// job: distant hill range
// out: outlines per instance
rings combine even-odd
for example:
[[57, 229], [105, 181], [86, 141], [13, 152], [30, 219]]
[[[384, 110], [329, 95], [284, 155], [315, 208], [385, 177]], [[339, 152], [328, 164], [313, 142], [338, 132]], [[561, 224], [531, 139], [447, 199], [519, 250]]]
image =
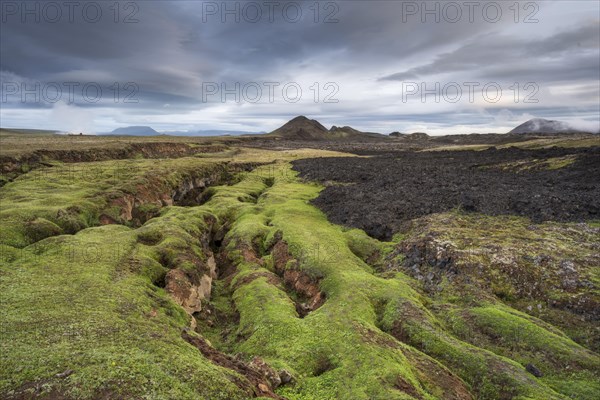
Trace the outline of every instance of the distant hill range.
[[185, 131], [167, 131], [159, 132], [148, 126], [130, 126], [118, 128], [108, 133], [102, 133], [99, 135], [109, 135], [132, 136], [156, 136], [160, 135], [165, 136], [226, 136], [228, 135], [233, 136], [248, 135], [264, 133], [264, 132], [235, 131], [233, 130], [207, 130]]
[[[429, 141], [444, 143], [459, 143], [500, 142], [525, 135], [542, 136], [546, 135], [599, 134], [598, 130], [583, 129], [565, 122], [538, 118], [531, 119], [519, 125], [506, 134], [488, 133], [459, 134], [439, 136], [431, 136], [423, 132], [406, 133], [394, 132], [387, 134], [360, 131], [349, 126], [338, 127], [333, 125], [329, 130], [315, 119], [310, 119], [304, 116], [297, 116], [270, 133], [226, 130], [163, 131], [159, 132], [149, 126], [130, 126], [117, 128], [111, 132], [99, 133], [98, 135], [133, 136], [239, 136], [259, 138], [270, 138], [297, 141], [385, 141], [389, 140], [421, 143]], [[66, 132], [47, 130], [0, 128], [0, 135], [31, 134], [41, 134], [52, 135]], [[67, 133], [73, 135], [79, 135], [84, 133]], [[583, 126], [589, 128], [589, 124]]]
[[[242, 136], [259, 135], [265, 137], [274, 137], [288, 140], [307, 141], [360, 141], [383, 140], [392, 138], [413, 141], [424, 141], [434, 138], [420, 131], [408, 134], [396, 132], [386, 135], [378, 133], [360, 131], [349, 126], [338, 127], [333, 125], [329, 130], [315, 119], [310, 119], [305, 116], [297, 116], [270, 133], [258, 132], [218, 130], [178, 131], [159, 132], [148, 126], [130, 126], [116, 129], [105, 135], [154, 136], [158, 135], [181, 136]], [[533, 118], [511, 130], [508, 134], [522, 135], [520, 134], [549, 135], [585, 133], [599, 133], [586, 130], [578, 129], [566, 122], [537, 118]]]
[[561, 134], [588, 133], [598, 133], [596, 132], [590, 132], [577, 129], [565, 122], [553, 120], [549, 120], [540, 118], [533, 118], [520, 125], [508, 132], [510, 134], [529, 134], [527, 133], [552, 135]]
[[388, 137], [379, 133], [363, 132], [347, 126], [341, 127], [333, 126], [329, 130], [316, 120], [308, 118], [304, 116], [297, 116], [279, 128], [263, 136], [268, 137], [274, 137], [289, 140], [311, 141], [315, 140], [319, 141], [324, 140], [347, 140], [352, 141], [375, 140], [384, 140]]

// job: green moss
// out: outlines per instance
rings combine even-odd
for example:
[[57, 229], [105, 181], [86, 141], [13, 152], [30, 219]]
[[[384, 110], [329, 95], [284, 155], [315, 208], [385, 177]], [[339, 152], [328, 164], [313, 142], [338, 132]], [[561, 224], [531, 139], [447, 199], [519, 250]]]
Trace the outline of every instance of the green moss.
[[[48, 379], [48, 385], [74, 397], [93, 398], [109, 386], [111, 391], [126, 397], [213, 398], [246, 398], [244, 394], [227, 378], [228, 373], [198, 355], [198, 351], [180, 340], [181, 327], [187, 325], [187, 318], [180, 308], [171, 301], [161, 289], [155, 288], [144, 274], [132, 274], [120, 270], [135, 249], [136, 232], [118, 225], [84, 230], [71, 237], [64, 236], [46, 239], [42, 251], [27, 247], [19, 258], [2, 268], [3, 278], [2, 284], [3, 298], [12, 307], [3, 309], [2, 371], [0, 375], [0, 392], [6, 393], [27, 382]], [[74, 371], [66, 381], [56, 378], [56, 374], [69, 369]]]
[[[162, 160], [158, 166], [155, 160], [126, 160], [85, 163], [61, 164], [32, 171], [3, 186], [0, 195], [2, 206], [0, 213], [0, 243], [21, 248], [33, 243], [36, 239], [28, 236], [25, 227], [27, 222], [42, 218], [56, 224], [66, 233], [73, 234], [82, 229], [99, 224], [101, 214], [107, 215], [116, 221], [121, 221], [121, 207], [111, 203], [116, 199], [132, 194], [141, 196], [141, 200], [154, 196], [156, 201], [161, 193], [167, 194], [178, 188], [183, 182], [195, 176], [212, 175], [217, 176], [227, 169], [223, 160], [219, 159], [208, 161], [190, 158]], [[143, 201], [136, 211], [149, 217], [156, 215], [160, 208], [155, 202]], [[144, 193], [139, 193], [140, 188], [146, 188]]]
[[150, 226], [143, 229], [141, 229], [137, 236], [138, 242], [149, 245], [155, 245], [159, 243], [163, 240], [164, 236], [162, 231], [158, 229], [151, 229], [154, 227]]
[[567, 167], [575, 162], [577, 159], [577, 155], [568, 155], [561, 157], [552, 157], [545, 159], [528, 159], [503, 163], [499, 164], [485, 166], [479, 167], [486, 169], [491, 168], [495, 168], [517, 172], [526, 172], [530, 170], [538, 170], [543, 169], [554, 170]]
[[600, 391], [600, 381], [596, 375], [587, 371], [574, 371], [572, 372], [568, 372], [559, 376], [552, 375], [544, 377], [541, 380], [558, 392], [563, 393], [570, 399], [596, 399], [597, 395]]
[[[587, 399], [598, 369], [598, 357], [549, 324], [504, 305], [490, 293], [481, 296], [444, 278], [440, 295], [423, 291], [420, 282], [395, 269], [386, 272], [382, 258], [392, 250], [392, 244], [378, 242], [359, 230], [349, 230], [329, 223], [324, 214], [310, 204], [322, 187], [299, 181], [286, 160], [319, 153], [310, 149], [278, 153], [251, 149], [236, 153], [237, 158], [264, 162], [281, 161], [230, 180], [236, 184], [213, 187], [205, 204], [194, 207], [165, 207], [138, 229], [114, 225], [89, 228], [109, 206], [107, 193], [141, 193], [147, 183], [158, 184], [146, 173], [154, 162], [128, 160], [140, 169], [129, 178], [120, 180], [116, 192], [111, 178], [100, 175], [92, 182], [44, 178], [39, 193], [25, 194], [33, 187], [28, 173], [0, 190], [11, 206], [1, 217], [14, 222], [3, 237], [2, 264], [3, 320], [2, 364], [0, 393], [8, 393], [25, 383], [48, 378], [48, 384], [75, 398], [93, 398], [110, 389], [114, 397], [237, 399], [250, 396], [233, 383], [245, 380], [238, 373], [216, 366], [180, 337], [182, 329], [190, 324], [190, 318], [159, 286], [170, 268], [180, 268], [191, 274], [206, 274], [211, 233], [227, 229], [221, 250], [233, 274], [215, 282], [209, 309], [219, 316], [212, 325], [201, 319], [197, 328], [217, 348], [247, 360], [258, 355], [276, 369], [287, 369], [295, 381], [276, 390], [289, 399], [444, 399], [451, 390], [471, 391], [478, 399], [566, 399], [572, 394]], [[485, 226], [485, 240], [508, 247], [527, 244], [523, 254], [529, 256], [545, 245], [576, 261], [591, 255], [586, 247], [568, 248], [578, 242], [589, 243], [597, 233], [551, 223], [540, 231], [528, 229], [522, 219], [506, 217], [485, 219], [453, 213], [430, 218], [428, 226], [404, 233], [404, 240], [422, 239], [434, 228], [445, 227], [438, 237], [452, 243], [459, 253], [470, 249], [469, 264], [489, 263], [492, 252], [482, 252], [477, 240]], [[159, 187], [173, 187], [191, 175], [194, 168], [223, 174], [220, 157], [165, 160], [156, 173]], [[275, 265], [283, 261], [272, 250], [280, 241], [287, 245], [289, 260], [283, 269], [301, 275], [300, 285], [320, 290], [326, 301], [301, 318], [296, 303], [307, 301], [301, 289], [285, 283]], [[39, 220], [42, 227], [57, 226], [64, 230], [70, 217], [78, 224], [75, 235], [51, 235], [32, 244], [26, 222]], [[505, 292], [508, 301], [520, 301], [515, 281], [499, 281], [496, 293]], [[545, 376], [538, 380], [523, 369], [527, 361], [544, 369]], [[525, 331], [527, 337], [515, 343], [491, 337]], [[66, 380], [55, 375], [68, 369], [75, 371]], [[402, 254], [391, 254], [396, 263], [402, 263]], [[46, 207], [42, 197], [54, 193]], [[564, 373], [563, 365], [571, 366], [573, 374]], [[534, 263], [525, 257], [524, 271]], [[597, 273], [586, 270], [592, 280]], [[453, 378], [431, 379], [441, 375]]]
[[[454, 268], [459, 274], [453, 283], [445, 287], [441, 294], [446, 300], [455, 304], [469, 305], [466, 299], [470, 298], [478, 302], [489, 302], [500, 301], [558, 327], [579, 343], [589, 343], [590, 349], [597, 350], [598, 336], [589, 319], [582, 319], [580, 314], [567, 312], [571, 307], [580, 308], [584, 313], [600, 301], [598, 294], [589, 288], [589, 284], [599, 283], [595, 245], [600, 239], [600, 231], [591, 224], [569, 224], [549, 222], [541, 224], [533, 224], [526, 218], [510, 216], [489, 216], [454, 212], [426, 217], [415, 222], [409, 241], [420, 240], [426, 236], [435, 237], [438, 243], [445, 243], [453, 260]], [[566, 276], [575, 277], [579, 282], [588, 284], [569, 285]], [[577, 299], [583, 299], [590, 304], [587, 308], [577, 305]]]
[[[425, 383], [401, 352], [403, 344], [392, 339], [395, 350], [384, 350], [369, 343], [359, 327], [365, 327], [383, 342], [391, 340], [377, 328], [392, 332], [398, 320], [408, 320], [409, 324], [405, 327], [410, 343], [437, 358], [468, 381], [481, 398], [493, 399], [510, 389], [517, 396], [545, 399], [562, 397], [530, 377], [523, 367], [509, 360], [456, 339], [443, 333], [442, 325], [422, 304], [423, 297], [411, 288], [412, 281], [401, 273], [392, 279], [377, 278], [364, 260], [383, 247], [360, 231], [346, 231], [327, 222], [323, 214], [308, 204], [319, 193], [320, 187], [296, 182], [291, 172], [284, 178], [276, 179], [271, 187], [256, 187], [263, 190], [255, 205], [243, 201], [237, 191], [250, 183], [244, 181], [230, 188], [217, 188], [211, 202], [230, 202], [236, 211], [227, 239], [232, 261], [237, 264], [233, 296], [240, 318], [237, 336], [244, 339], [232, 349], [251, 355], [260, 355], [275, 365], [287, 368], [299, 378], [295, 386], [281, 389], [281, 393], [293, 399], [316, 398], [410, 398], [393, 388], [394, 377], [402, 377], [415, 392], [426, 398], [434, 398], [440, 389]], [[234, 250], [245, 244], [255, 249], [256, 238], [262, 236], [267, 245], [260, 248], [264, 252], [279, 238], [287, 243], [291, 256], [297, 260], [286, 268], [298, 268], [309, 276], [320, 280], [320, 287], [327, 299], [324, 305], [301, 319], [294, 308], [295, 293], [263, 276], [247, 280], [258, 272], [267, 273], [273, 259], [263, 256], [264, 266], [243, 261], [240, 253]], [[477, 385], [483, 375], [485, 384]], [[408, 315], [403, 310], [412, 310]]]
[[594, 135], [576, 136], [568, 138], [563, 137], [543, 138], [538, 138], [525, 141], [521, 141], [499, 145], [481, 145], [477, 144], [473, 145], [449, 145], [439, 146], [431, 149], [423, 150], [426, 151], [431, 151], [456, 150], [454, 151], [471, 150], [479, 151], [494, 147], [500, 149], [514, 147], [529, 149], [537, 149], [557, 147], [574, 148], [578, 148], [600, 146], [600, 139]]
[[43, 218], [37, 218], [32, 221], [28, 222], [25, 227], [26, 235], [34, 242], [39, 241], [48, 237], [55, 236], [60, 234], [64, 231], [59, 226], [54, 223]]

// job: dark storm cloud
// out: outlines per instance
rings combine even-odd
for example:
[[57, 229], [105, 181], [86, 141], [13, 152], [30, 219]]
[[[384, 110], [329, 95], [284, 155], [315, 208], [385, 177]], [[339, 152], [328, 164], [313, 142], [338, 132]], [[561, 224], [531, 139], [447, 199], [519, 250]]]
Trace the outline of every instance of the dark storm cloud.
[[[361, 69], [367, 65], [393, 60], [436, 48], [465, 37], [482, 28], [482, 24], [446, 24], [442, 36], [415, 18], [401, 24], [402, 8], [399, 2], [343, 2], [335, 9], [321, 10], [323, 20], [331, 11], [336, 11], [334, 17], [337, 23], [313, 23], [314, 15], [305, 3], [302, 8], [304, 18], [295, 24], [285, 20], [282, 12], [274, 12], [274, 23], [269, 22], [266, 16], [257, 23], [234, 23], [230, 16], [227, 23], [221, 23], [219, 16], [203, 17], [203, 9], [199, 2], [138, 2], [140, 11], [135, 14], [138, 23], [113, 23], [111, 10], [103, 6], [104, 17], [97, 23], [88, 23], [79, 16], [73, 24], [64, 18], [57, 23], [43, 22], [35, 23], [31, 17], [23, 24], [17, 16], [7, 16], [7, 22], [2, 24], [2, 58], [0, 69], [18, 74], [29, 79], [48, 81], [56, 78], [82, 80], [77, 71], [90, 71], [89, 79], [108, 82], [114, 80], [139, 82], [143, 90], [185, 94], [194, 84], [194, 80], [213, 81], [250, 81], [258, 79], [285, 79], [287, 66], [300, 66], [309, 57], [328, 57], [331, 52], [343, 52], [345, 57], [328, 60], [346, 67]], [[92, 71], [103, 71], [102, 76], [96, 76]], [[280, 2], [283, 10], [286, 2]]]
[[45, 82], [56, 81], [95, 82], [108, 85], [114, 82], [135, 82], [140, 86], [143, 96], [147, 95], [150, 101], [158, 93], [163, 93], [166, 100], [172, 101], [171, 95], [182, 95], [194, 80], [213, 77], [219, 69], [209, 51], [202, 48], [202, 42], [196, 41], [197, 54], [186, 53], [185, 42], [193, 30], [198, 28], [193, 20], [165, 2], [137, 2], [140, 10], [134, 15], [138, 22], [128, 23], [115, 23], [108, 7], [114, 3], [102, 3], [103, 17], [96, 23], [89, 23], [76, 14], [73, 24], [66, 17], [55, 23], [30, 21], [24, 24], [17, 18], [8, 18], [2, 25], [2, 58], [0, 69], [19, 75], [27, 79]]
[[594, 79], [598, 78], [599, 55], [598, 51], [600, 40], [598, 22], [591, 21], [585, 25], [566, 32], [561, 32], [546, 38], [535, 40], [524, 40], [520, 37], [504, 36], [490, 34], [479, 37], [451, 52], [441, 54], [432, 62], [383, 77], [379, 80], [412, 80], [438, 74], [453, 72], [466, 72], [472, 76], [481, 79], [485, 78], [493, 80], [506, 78], [515, 79], [540, 79], [544, 81], [555, 81], [579, 79]]
[[[392, 99], [383, 89], [404, 80], [425, 80], [440, 74], [451, 75], [453, 80], [536, 81], [542, 86], [560, 82], [577, 84], [573, 91], [581, 94], [581, 110], [598, 98], [597, 87], [599, 63], [598, 20], [589, 19], [597, 9], [589, 5], [569, 23], [562, 20], [561, 7], [570, 12], [575, 8], [568, 2], [540, 3], [539, 23], [530, 27], [537, 35], [531, 35], [513, 20], [506, 4], [502, 3], [504, 18], [492, 24], [476, 12], [473, 22], [464, 17], [458, 22], [434, 21], [430, 15], [424, 23], [419, 13], [407, 15], [407, 2], [422, 8], [423, 2], [371, 1], [320, 2], [318, 20], [315, 24], [314, 2], [281, 1], [269, 22], [264, 6], [259, 22], [233, 21], [231, 14], [223, 24], [220, 15], [206, 15], [207, 5], [221, 7], [224, 2], [188, 2], [138, 1], [133, 23], [123, 23], [127, 1], [120, 3], [119, 23], [115, 23], [111, 2], [100, 2], [104, 15], [97, 23], [89, 23], [76, 12], [74, 21], [47, 22], [21, 21], [19, 15], [3, 15], [0, 39], [1, 50], [0, 69], [3, 81], [50, 82], [97, 82], [105, 87], [133, 82], [138, 86], [137, 103], [111, 104], [108, 98], [96, 103], [75, 103], [83, 107], [112, 108], [122, 121], [129, 114], [133, 125], [141, 114], [150, 117], [172, 113], [182, 116], [197, 112], [199, 118], [230, 118], [238, 118], [246, 124], [268, 124], [287, 119], [295, 114], [310, 114], [343, 124], [343, 118], [368, 126], [370, 121], [409, 119], [427, 122], [453, 119], [452, 115], [467, 116], [457, 110], [437, 110], [428, 114], [426, 103], [420, 111], [398, 107], [387, 110]], [[295, 81], [339, 83], [339, 104], [312, 103], [252, 105], [202, 101], [203, 82], [217, 82], [232, 86], [235, 82]], [[281, 11], [288, 4], [300, 4], [303, 18], [291, 23]], [[2, 105], [6, 108], [53, 108], [52, 104], [30, 104], [17, 102]], [[244, 8], [247, 2], [228, 2], [228, 7]], [[473, 120], [481, 120], [481, 110], [470, 113]], [[444, 2], [428, 2], [428, 7], [444, 7]], [[478, 11], [491, 2], [481, 2]], [[323, 23], [329, 13], [331, 23]]]

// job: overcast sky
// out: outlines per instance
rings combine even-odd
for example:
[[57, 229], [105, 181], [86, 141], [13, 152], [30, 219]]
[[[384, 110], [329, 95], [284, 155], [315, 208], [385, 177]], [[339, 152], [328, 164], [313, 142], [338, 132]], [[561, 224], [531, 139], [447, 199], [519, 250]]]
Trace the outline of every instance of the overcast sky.
[[24, 2], [2, 1], [0, 74], [2, 81], [1, 126], [93, 132], [105, 132], [121, 126], [148, 125], [159, 131], [211, 129], [270, 131], [297, 115], [305, 115], [329, 125], [349, 125], [358, 129], [385, 133], [423, 131], [433, 134], [483, 132], [505, 132], [533, 116], [562, 120], [583, 128], [598, 129], [600, 112], [600, 1], [586, 1], [484, 2], [323, 1], [295, 2], [254, 2], [146, 1], [122, 2], [116, 8], [113, 1], [83, 2]]

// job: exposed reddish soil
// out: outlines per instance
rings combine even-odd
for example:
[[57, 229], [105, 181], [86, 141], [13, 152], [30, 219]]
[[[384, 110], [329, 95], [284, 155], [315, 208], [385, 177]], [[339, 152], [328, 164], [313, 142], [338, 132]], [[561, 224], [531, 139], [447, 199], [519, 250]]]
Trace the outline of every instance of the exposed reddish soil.
[[319, 284], [319, 280], [298, 269], [288, 267], [288, 262], [293, 260], [289, 252], [288, 245], [284, 242], [280, 240], [272, 247], [272, 252], [275, 270], [283, 279], [286, 286], [297, 294], [301, 301], [296, 301], [296, 309], [300, 317], [303, 318], [309, 313], [319, 308], [325, 303], [326, 295], [320, 289]]
[[[430, 382], [435, 386], [443, 390], [443, 399], [454, 400], [472, 400], [473, 398], [467, 386], [461, 379], [446, 368], [437, 363], [426, 355], [412, 348], [399, 345], [398, 340], [403, 341], [400, 335], [394, 334], [397, 340], [392, 339], [390, 336], [367, 328], [357, 324], [355, 326], [362, 334], [365, 341], [376, 345], [380, 347], [386, 347], [401, 350], [410, 361], [411, 365], [415, 366], [418, 376], [421, 381]], [[421, 398], [415, 387], [401, 377], [398, 377], [394, 385], [397, 389], [409, 394], [417, 398]]]
[[199, 200], [207, 188], [214, 185], [229, 184], [233, 181], [235, 173], [250, 170], [255, 167], [256, 163], [222, 163], [187, 172], [176, 186], [164, 176], [153, 175], [149, 174], [132, 189], [128, 191], [116, 191], [109, 194], [108, 199], [107, 210], [119, 209], [118, 215], [100, 214], [100, 224], [129, 223], [135, 226], [140, 226], [149, 219], [157, 215], [162, 206], [179, 205], [183, 206], [190, 205], [197, 205], [201, 203]]
[[252, 397], [265, 397], [275, 399], [284, 400], [285, 398], [276, 394], [273, 390], [282, 382], [278, 373], [257, 357], [248, 363], [236, 358], [220, 352], [212, 347], [201, 337], [196, 335], [192, 335], [184, 331], [182, 334], [182, 338], [195, 347], [202, 353], [202, 355], [217, 365], [230, 369], [242, 375], [245, 379], [237, 379], [233, 382]]
[[446, 400], [473, 400], [473, 396], [464, 382], [457, 376], [449, 370], [436, 363], [434, 360], [422, 354], [418, 354], [415, 350], [407, 349], [404, 352], [418, 372], [420, 379], [431, 382], [437, 386], [443, 388], [443, 395], [440, 397]]

